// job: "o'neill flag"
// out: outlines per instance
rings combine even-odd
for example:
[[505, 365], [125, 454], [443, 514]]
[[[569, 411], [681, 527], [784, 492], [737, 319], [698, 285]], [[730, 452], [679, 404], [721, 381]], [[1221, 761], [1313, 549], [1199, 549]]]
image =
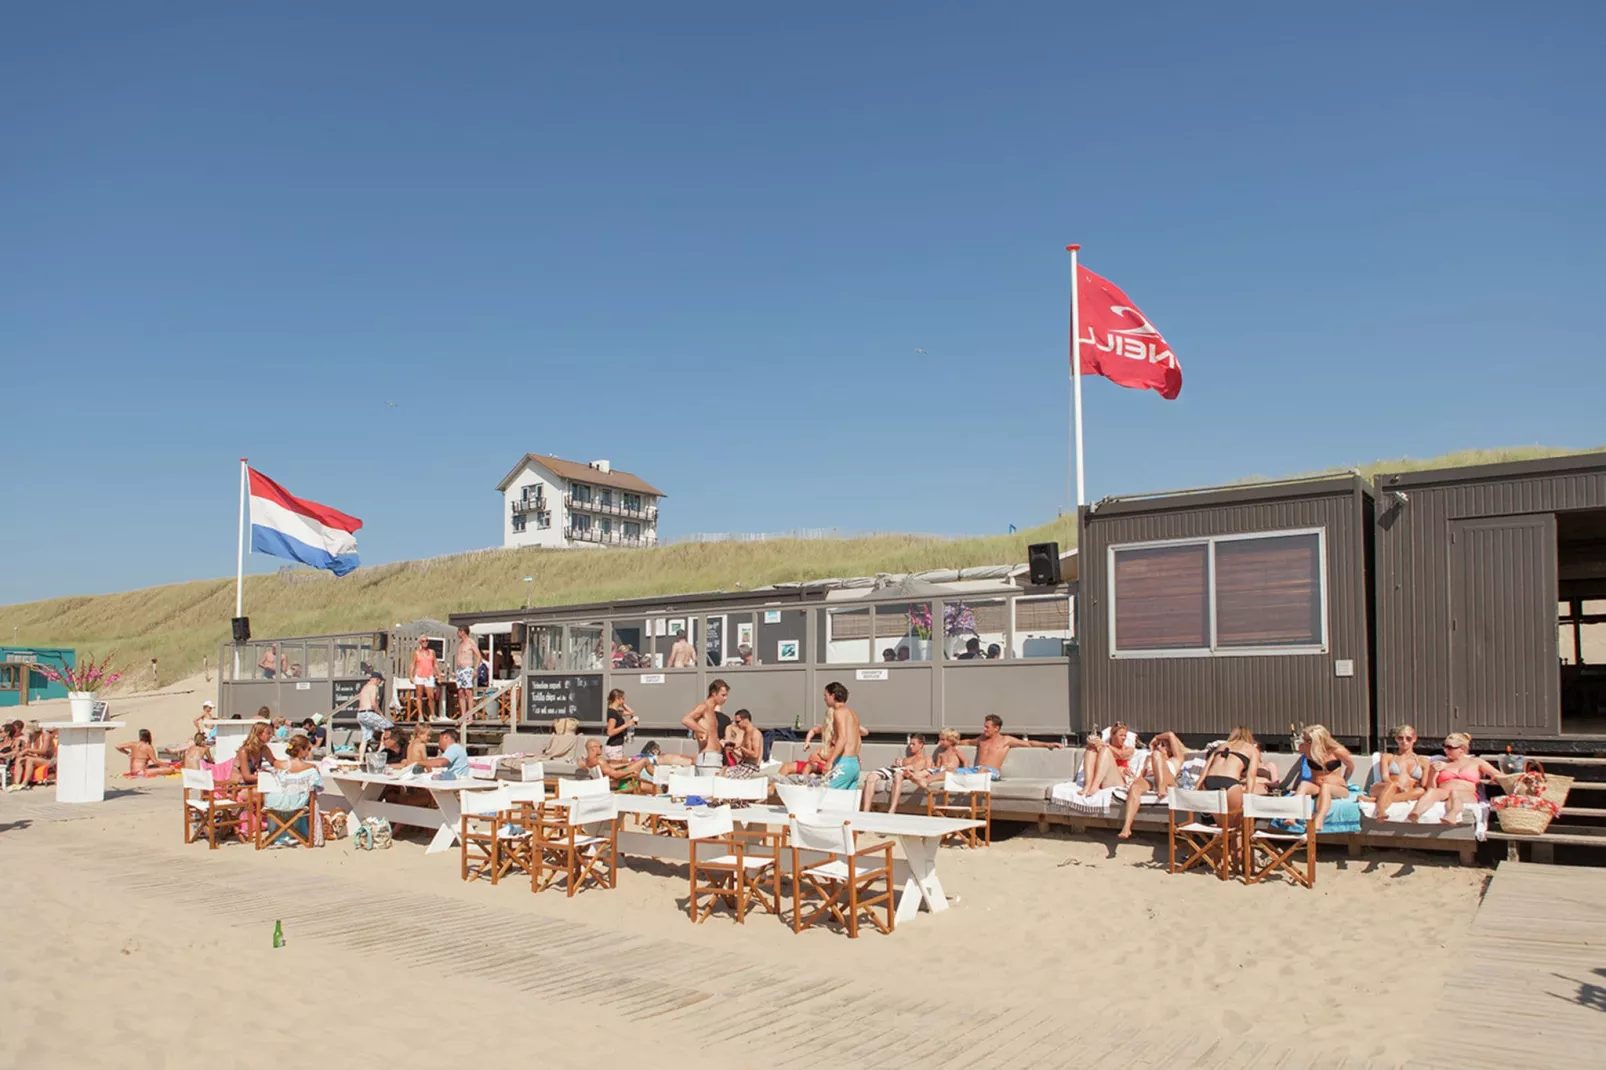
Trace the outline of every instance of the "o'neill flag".
[[362, 527], [362, 521], [316, 502], [294, 497], [277, 483], [254, 469], [248, 469], [252, 551], [290, 559], [343, 576], [358, 567], [355, 532]]
[[1177, 360], [1162, 336], [1119, 288], [1095, 273], [1078, 265], [1078, 310], [1082, 373], [1103, 376], [1124, 387], [1155, 390], [1165, 399], [1176, 399], [1182, 386], [1182, 373]]

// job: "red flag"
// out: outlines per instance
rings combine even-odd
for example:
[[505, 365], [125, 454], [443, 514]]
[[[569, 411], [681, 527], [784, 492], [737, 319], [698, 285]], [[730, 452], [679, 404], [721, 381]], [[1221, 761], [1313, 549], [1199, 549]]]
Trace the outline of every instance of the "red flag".
[[1139, 389], [1153, 389], [1166, 399], [1176, 399], [1183, 384], [1180, 366], [1165, 340], [1119, 288], [1087, 268], [1078, 265], [1078, 308], [1082, 374], [1101, 375], [1122, 386]]

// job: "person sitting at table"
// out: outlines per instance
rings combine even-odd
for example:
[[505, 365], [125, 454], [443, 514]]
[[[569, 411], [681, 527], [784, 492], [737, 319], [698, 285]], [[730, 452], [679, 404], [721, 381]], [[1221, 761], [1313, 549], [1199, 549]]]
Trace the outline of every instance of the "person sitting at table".
[[375, 747], [385, 755], [385, 765], [397, 765], [401, 763], [405, 753], [406, 747], [399, 737], [396, 728], [383, 729]]
[[312, 745], [316, 749], [325, 747], [327, 743], [327, 730], [322, 723], [323, 718], [320, 713], [304, 720], [301, 726]]
[[762, 733], [752, 724], [750, 712], [745, 708], [736, 711], [732, 723], [726, 730], [723, 741], [727, 764], [722, 775], [735, 779], [752, 779], [761, 776], [761, 759], [763, 748]]
[[459, 742], [457, 730], [447, 727], [439, 733], [440, 752], [436, 757], [421, 759], [417, 764], [423, 765], [426, 769], [439, 769], [438, 779], [447, 780], [465, 779], [469, 777], [469, 763], [466, 748]]
[[571, 716], [554, 719], [552, 727], [552, 734], [539, 757], [545, 760], [575, 760], [579, 747], [579, 721]]
[[590, 739], [585, 742], [584, 757], [576, 765], [576, 776], [581, 779], [609, 779], [611, 787], [615, 788], [625, 779], [636, 775], [650, 764], [646, 757], [624, 761], [613, 761], [606, 758], [600, 740]]
[[1157, 734], [1151, 741], [1148, 755], [1137, 777], [1128, 788], [1122, 827], [1117, 838], [1127, 839], [1132, 836], [1134, 820], [1140, 810], [1143, 794], [1154, 792], [1162, 803], [1166, 801], [1170, 788], [1176, 784], [1186, 755], [1185, 747], [1175, 733], [1168, 731]]
[[432, 729], [428, 722], [421, 722], [417, 723], [411, 733], [407, 743], [405, 754], [400, 764], [408, 766], [418, 763], [423, 763], [428, 756], [428, 747], [432, 737]]
[[117, 745], [115, 749], [121, 753], [129, 756], [130, 764], [127, 777], [144, 777], [164, 774], [179, 768], [176, 764], [159, 759], [156, 754], [149, 729], [141, 728], [136, 741]]
[[187, 769], [200, 770], [213, 763], [213, 757], [205, 732], [196, 732], [189, 746], [185, 749], [181, 763], [183, 768]]
[[254, 724], [236, 753], [230, 777], [232, 783], [239, 786], [247, 786], [256, 784], [258, 770], [271, 759], [271, 752], [268, 746], [270, 730], [268, 724]]
[[8, 790], [19, 790], [32, 787], [37, 782], [48, 782], [56, 767], [57, 753], [57, 742], [56, 733], [45, 729], [37, 722], [29, 722], [29, 731], [20, 754], [14, 765], [13, 781]]

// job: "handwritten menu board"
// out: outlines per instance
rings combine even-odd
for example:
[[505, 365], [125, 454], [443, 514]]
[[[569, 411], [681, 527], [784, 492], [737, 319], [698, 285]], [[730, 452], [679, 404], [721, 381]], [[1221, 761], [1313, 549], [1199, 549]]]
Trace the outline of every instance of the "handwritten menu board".
[[[338, 708], [343, 704], [355, 699], [362, 686], [366, 683], [365, 679], [347, 680], [333, 680], [333, 707]], [[378, 704], [380, 709], [384, 710], [385, 690], [385, 685], [381, 683]], [[355, 705], [344, 711], [343, 716], [354, 716]]]
[[527, 676], [527, 698], [525, 720], [533, 722], [548, 722], [561, 717], [573, 717], [585, 724], [602, 723], [604, 702], [602, 673], [553, 676]]

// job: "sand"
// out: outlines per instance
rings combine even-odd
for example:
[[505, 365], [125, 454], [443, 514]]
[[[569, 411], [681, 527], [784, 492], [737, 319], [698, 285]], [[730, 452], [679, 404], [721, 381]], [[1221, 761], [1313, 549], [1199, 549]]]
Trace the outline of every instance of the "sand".
[[[1161, 842], [1018, 832], [983, 850], [944, 849], [939, 869], [954, 909], [901, 925], [893, 936], [801, 933], [761, 914], [740, 927], [722, 914], [695, 927], [686, 919], [684, 870], [631, 859], [616, 890], [532, 895], [527, 882], [462, 884], [455, 853], [425, 857], [423, 834], [408, 831], [389, 852], [358, 852], [342, 841], [321, 850], [183, 846], [176, 781], [117, 782], [127, 793], [95, 808], [58, 807], [44, 790], [0, 796], [0, 940], [6, 946], [0, 1066], [93, 1067], [283, 1066], [293, 1060], [385, 1062], [402, 1067], [510, 1060], [556, 1066], [862, 1066], [895, 1058], [931, 1066], [1402, 1065], [1427, 1055], [1425, 1024], [1460, 956], [1489, 871], [1406, 851], [1321, 861], [1316, 889], [1220, 882], [1204, 872], [1167, 876]], [[154, 728], [159, 744], [185, 728], [202, 695], [181, 686], [164, 696], [120, 699], [115, 715]], [[283, 920], [289, 946], [271, 949], [273, 920]]]

